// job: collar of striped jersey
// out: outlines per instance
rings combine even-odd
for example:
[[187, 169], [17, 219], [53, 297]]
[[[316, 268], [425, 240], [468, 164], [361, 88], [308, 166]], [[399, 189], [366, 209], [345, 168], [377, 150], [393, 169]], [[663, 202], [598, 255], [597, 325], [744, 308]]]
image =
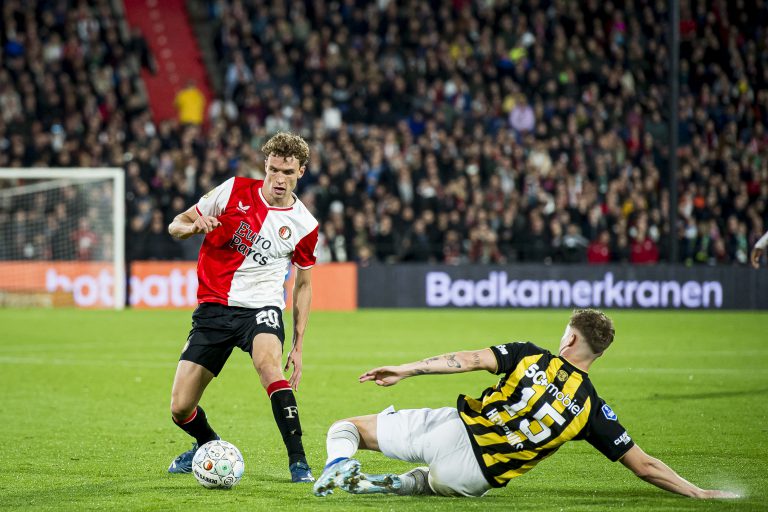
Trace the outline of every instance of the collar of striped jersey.
[[568, 368], [581, 374], [584, 376], [588, 376], [588, 372], [585, 371], [579, 368], [569, 361], [564, 357], [561, 355], [556, 356], [563, 361], [565, 366], [566, 364]]

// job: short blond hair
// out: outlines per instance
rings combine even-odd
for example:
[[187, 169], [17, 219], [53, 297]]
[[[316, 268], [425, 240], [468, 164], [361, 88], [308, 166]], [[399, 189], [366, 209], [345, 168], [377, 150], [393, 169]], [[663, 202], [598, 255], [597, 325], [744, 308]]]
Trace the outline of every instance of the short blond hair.
[[298, 135], [286, 132], [278, 132], [266, 142], [261, 149], [267, 158], [271, 155], [284, 158], [293, 157], [297, 159], [302, 167], [308, 163], [310, 152], [308, 143], [302, 137]]
[[570, 326], [578, 331], [583, 336], [593, 353], [597, 354], [601, 353], [609, 347], [613, 340], [615, 335], [615, 330], [612, 322], [603, 312], [593, 309], [575, 309], [572, 314], [569, 323]]

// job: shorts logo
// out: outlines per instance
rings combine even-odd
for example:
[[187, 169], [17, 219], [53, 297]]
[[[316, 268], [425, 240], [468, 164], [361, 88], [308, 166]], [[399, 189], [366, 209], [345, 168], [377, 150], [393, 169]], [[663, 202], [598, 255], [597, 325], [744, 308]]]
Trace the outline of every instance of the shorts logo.
[[568, 374], [564, 369], [563, 371], [562, 369], [558, 371], [557, 376], [557, 380], [564, 382], [568, 379]]
[[286, 240], [290, 238], [292, 233], [290, 228], [287, 226], [282, 226], [281, 228], [280, 226], [278, 233], [281, 239]]
[[602, 412], [607, 419], [611, 421], [617, 421], [617, 416], [607, 404], [606, 404], [601, 407]]
[[505, 345], [497, 345], [496, 347], [500, 354], [504, 355], [508, 355], [508, 352]]
[[271, 309], [267, 310], [263, 310], [258, 312], [256, 316], [256, 324], [265, 324], [269, 327], [276, 330], [279, 329], [279, 322], [278, 311]]

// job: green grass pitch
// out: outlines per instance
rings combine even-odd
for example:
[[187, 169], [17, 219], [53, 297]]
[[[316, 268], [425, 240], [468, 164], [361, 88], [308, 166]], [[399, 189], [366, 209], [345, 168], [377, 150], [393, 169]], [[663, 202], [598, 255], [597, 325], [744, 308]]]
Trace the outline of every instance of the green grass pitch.
[[[348, 495], [342, 491], [323, 499], [313, 497], [309, 485], [289, 484], [287, 462], [267, 398], [245, 353], [234, 352], [221, 376], [211, 384], [202, 402], [216, 431], [243, 451], [247, 469], [240, 485], [229, 491], [211, 491], [199, 486], [191, 475], [168, 475], [168, 463], [191, 443], [171, 422], [168, 407], [172, 376], [190, 324], [190, 311], [0, 310], [0, 413], [4, 443], [0, 453], [0, 509], [33, 510], [450, 510], [593, 511], [768, 510], [768, 313], [612, 312], [618, 335], [608, 353], [593, 366], [590, 377], [638, 444], [699, 486], [740, 491], [747, 497], [738, 501], [701, 502], [668, 494], [634, 477], [618, 463], [613, 464], [584, 442], [570, 443], [526, 475], [480, 499], [422, 498]], [[358, 384], [357, 375], [375, 366], [406, 362], [445, 352], [479, 348], [508, 341], [529, 340], [555, 351], [568, 315], [568, 311], [379, 311], [312, 314], [305, 343], [304, 372], [298, 395], [309, 460], [317, 477], [324, 463], [326, 429], [336, 419], [380, 411], [392, 403], [398, 408], [453, 406], [460, 391], [476, 396], [496, 379], [488, 373], [416, 377], [389, 388]], [[403, 471], [411, 466], [374, 453], [360, 452], [359, 458], [368, 472]]]

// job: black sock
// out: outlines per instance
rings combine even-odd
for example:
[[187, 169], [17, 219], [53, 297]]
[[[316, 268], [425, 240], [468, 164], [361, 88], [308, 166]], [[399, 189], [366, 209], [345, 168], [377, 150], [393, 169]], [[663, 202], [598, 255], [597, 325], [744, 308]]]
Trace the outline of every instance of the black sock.
[[270, 397], [274, 417], [281, 434], [288, 453], [289, 461], [289, 465], [299, 461], [306, 463], [306, 458], [301, 439], [302, 432], [299, 419], [297, 403], [294, 394], [292, 390], [286, 381], [281, 381], [285, 383], [285, 387], [281, 386], [276, 390], [271, 392]]
[[174, 423], [180, 428], [196, 439], [199, 447], [210, 441], [219, 438], [208, 423], [206, 415], [202, 407], [197, 406], [196, 410], [186, 420], [180, 421], [173, 418]]

